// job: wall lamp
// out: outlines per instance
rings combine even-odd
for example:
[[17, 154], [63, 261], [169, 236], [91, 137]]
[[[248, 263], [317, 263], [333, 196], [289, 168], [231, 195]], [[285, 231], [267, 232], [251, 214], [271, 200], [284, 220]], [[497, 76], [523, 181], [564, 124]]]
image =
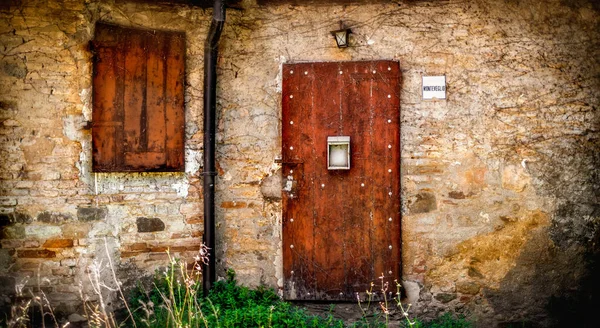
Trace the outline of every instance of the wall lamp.
[[342, 20], [338, 23], [340, 24], [340, 28], [339, 30], [331, 31], [331, 33], [334, 37], [338, 48], [345, 48], [349, 46], [349, 34], [353, 32], [348, 28], [344, 28]]

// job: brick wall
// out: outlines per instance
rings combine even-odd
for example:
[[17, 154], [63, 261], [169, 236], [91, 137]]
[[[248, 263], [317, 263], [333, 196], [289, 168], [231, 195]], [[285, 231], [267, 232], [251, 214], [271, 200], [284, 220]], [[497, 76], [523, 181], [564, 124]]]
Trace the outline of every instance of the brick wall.
[[[533, 320], [547, 326], [561, 321], [560, 311], [548, 311], [549, 299], [577, 303], [589, 286], [590, 256], [595, 256], [600, 222], [599, 131], [598, 103], [600, 43], [598, 6], [589, 1], [482, 1], [406, 2], [366, 5], [259, 6], [251, 0], [240, 3], [241, 10], [229, 10], [219, 58], [218, 112], [217, 253], [219, 272], [232, 267], [246, 284], [282, 288], [280, 172], [275, 160], [280, 154], [281, 136], [280, 117], [281, 67], [282, 62], [398, 59], [403, 75], [401, 98], [403, 218], [403, 274], [407, 297], [424, 317], [449, 309], [477, 318], [482, 325]], [[185, 6], [102, 1], [27, 1], [0, 6], [0, 222], [2, 228], [0, 277], [4, 296], [28, 276], [27, 287], [43, 286], [53, 302], [73, 312], [79, 304], [77, 283], [86, 279], [86, 267], [111, 257], [126, 284], [167, 263], [166, 249], [188, 260], [198, 251], [202, 227], [201, 173], [203, 44], [210, 20], [210, 11]], [[186, 117], [186, 173], [96, 174], [91, 172], [91, 52], [88, 47], [96, 20], [128, 26], [185, 31], [187, 38]], [[447, 75], [447, 101], [421, 101], [420, 87], [422, 75]], [[340, 51], [328, 32], [337, 29], [339, 19], [352, 28], [351, 47]], [[46, 279], [38, 283], [37, 272]]]

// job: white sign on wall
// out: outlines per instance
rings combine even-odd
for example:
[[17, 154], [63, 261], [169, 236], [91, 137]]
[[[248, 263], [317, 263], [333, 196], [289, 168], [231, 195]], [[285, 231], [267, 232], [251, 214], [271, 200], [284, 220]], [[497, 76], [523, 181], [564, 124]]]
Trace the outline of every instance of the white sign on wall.
[[422, 96], [424, 100], [433, 99], [446, 99], [446, 83], [445, 76], [422, 76]]

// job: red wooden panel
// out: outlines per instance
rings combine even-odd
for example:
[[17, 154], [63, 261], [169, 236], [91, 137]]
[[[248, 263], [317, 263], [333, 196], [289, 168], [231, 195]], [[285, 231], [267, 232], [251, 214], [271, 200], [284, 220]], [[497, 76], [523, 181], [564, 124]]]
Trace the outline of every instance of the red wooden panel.
[[[399, 63], [388, 61], [372, 62], [287, 64], [283, 66], [282, 133], [283, 174], [285, 181], [283, 200], [283, 246], [285, 287], [284, 296], [289, 299], [355, 300], [355, 292], [362, 292], [383, 273], [389, 282], [400, 277], [400, 190], [399, 97]], [[327, 170], [327, 136], [351, 136], [351, 170]]]
[[167, 154], [166, 163], [167, 167], [173, 168], [184, 167], [184, 156], [185, 120], [184, 111], [180, 110], [184, 107], [185, 60], [185, 39], [181, 36], [176, 35], [170, 38], [167, 53], [166, 104], [166, 140]]
[[147, 87], [146, 92], [147, 98], [146, 100], [147, 120], [145, 128], [147, 129], [147, 149], [151, 151], [162, 152], [165, 150], [165, 139], [166, 135], [165, 116], [165, 98], [166, 78], [165, 45], [165, 41], [162, 34], [156, 34], [148, 38], [153, 45], [147, 49], [148, 54], [147, 65]]
[[[306, 156], [312, 156], [314, 172], [312, 172], [314, 197], [311, 201], [314, 205], [313, 232], [315, 240], [315, 252], [314, 259], [316, 286], [316, 298], [321, 299], [340, 299], [344, 292], [345, 286], [344, 249], [344, 230], [346, 226], [344, 222], [343, 207], [336, 204], [343, 204], [345, 195], [343, 181], [338, 175], [339, 173], [347, 177], [348, 171], [342, 172], [338, 171], [331, 175], [327, 168], [327, 137], [340, 135], [343, 91], [341, 87], [343, 83], [343, 76], [339, 74], [339, 65], [328, 63], [314, 63], [308, 73], [315, 76], [315, 83], [311, 92], [311, 99], [313, 106], [313, 112], [311, 123], [312, 134], [315, 140], [311, 153]], [[332, 203], [337, 208], [341, 212], [331, 211]], [[323, 110], [315, 111], [314, 106], [317, 106]]]
[[184, 99], [185, 39], [182, 33], [129, 29], [106, 24], [97, 24], [94, 45], [96, 57], [94, 62], [93, 99], [93, 170], [106, 172], [127, 171], [184, 171]]
[[[313, 86], [315, 79], [314, 75], [309, 75], [310, 64], [300, 64], [290, 67], [284, 65], [283, 69], [286, 77], [283, 86], [285, 96], [282, 100], [284, 106], [292, 110], [282, 112], [284, 138], [282, 144], [283, 175], [286, 180], [282, 199], [285, 214], [283, 218], [284, 244], [284, 275], [288, 284], [287, 291], [295, 298], [301, 295], [303, 299], [313, 299], [315, 295], [314, 261], [313, 210], [312, 204], [313, 194], [312, 181], [304, 178], [313, 174], [313, 156], [301, 158], [303, 153], [310, 153], [314, 148], [314, 140], [301, 128], [311, 124], [313, 118], [310, 106]], [[302, 207], [294, 206], [299, 200], [308, 206]]]
[[145, 106], [146, 74], [146, 55], [144, 49], [145, 45], [142, 35], [135, 33], [129, 36], [129, 41], [125, 53], [125, 68], [126, 72], [124, 86], [124, 104], [126, 109], [124, 113], [124, 147], [125, 151], [132, 152], [143, 150], [141, 143], [142, 132], [144, 129], [143, 124], [146, 120]]
[[92, 134], [93, 156], [93, 167], [113, 167], [117, 165], [117, 152], [118, 146], [114, 138], [105, 138], [105, 136], [115, 136], [117, 130], [121, 129], [121, 123], [118, 116], [118, 112], [113, 109], [118, 102], [117, 92], [118, 74], [116, 59], [118, 59], [117, 53], [114, 48], [106, 47], [97, 49], [97, 56], [95, 62], [95, 73], [93, 77], [93, 84], [102, 86], [102, 88], [93, 88], [93, 106], [94, 108], [92, 116], [93, 124]]

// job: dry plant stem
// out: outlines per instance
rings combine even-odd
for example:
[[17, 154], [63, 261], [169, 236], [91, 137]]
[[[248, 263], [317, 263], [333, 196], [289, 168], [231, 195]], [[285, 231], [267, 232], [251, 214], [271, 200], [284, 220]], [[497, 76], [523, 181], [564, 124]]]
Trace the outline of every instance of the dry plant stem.
[[412, 304], [408, 304], [407, 308], [405, 309], [401, 302], [401, 286], [396, 279], [397, 292], [396, 297], [395, 299], [398, 307], [400, 308], [402, 316], [404, 317], [409, 327], [413, 327], [416, 323], [416, 321], [411, 321], [409, 317], [408, 312], [409, 311]]
[[32, 296], [37, 302], [40, 307], [41, 313], [42, 323], [42, 327], [44, 328], [46, 327], [45, 322], [45, 318], [46, 314], [45, 311], [44, 306], [47, 305], [49, 311], [48, 313], [51, 317], [54, 323], [54, 327], [58, 327], [57, 320], [49, 301], [44, 291], [42, 290], [41, 285], [40, 273], [41, 269], [41, 263], [38, 268], [37, 275], [37, 281], [38, 287], [41, 297], [32, 295]]
[[131, 319], [131, 323], [132, 322], [134, 327], [137, 328], [135, 321], [133, 318], [132, 311], [131, 311], [121, 288], [121, 285], [116, 276], [116, 275], [112, 261], [110, 256], [107, 244], [107, 240], [105, 236], [104, 238], [104, 242], [105, 250], [112, 275], [114, 281], [117, 287], [117, 289], [128, 313], [128, 315], [127, 319]]

